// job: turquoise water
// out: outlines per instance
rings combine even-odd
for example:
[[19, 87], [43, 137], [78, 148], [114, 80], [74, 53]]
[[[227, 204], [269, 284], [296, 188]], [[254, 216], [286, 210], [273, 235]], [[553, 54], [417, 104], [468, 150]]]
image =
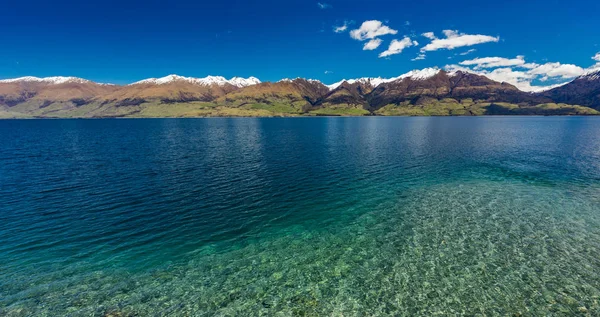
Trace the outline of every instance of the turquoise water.
[[0, 120], [0, 316], [431, 316], [435, 315], [502, 316], [599, 316], [600, 312], [600, 118], [575, 117], [391, 118], [354, 118], [90, 120]]

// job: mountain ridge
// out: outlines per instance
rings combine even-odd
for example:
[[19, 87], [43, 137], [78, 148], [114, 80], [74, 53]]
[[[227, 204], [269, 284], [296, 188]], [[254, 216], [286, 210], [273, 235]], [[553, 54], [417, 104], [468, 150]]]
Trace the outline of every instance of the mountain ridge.
[[172, 74], [167, 76], [159, 78], [150, 78], [139, 81], [130, 84], [128, 85], [150, 84], [154, 84], [161, 85], [179, 81], [189, 82], [190, 83], [200, 85], [225, 85], [229, 84], [238, 87], [244, 87], [261, 83], [259, 79], [255, 77], [244, 78], [240, 77], [234, 77], [228, 80], [224, 77], [220, 76], [209, 76], [202, 78], [186, 77]]
[[556, 88], [543, 92], [542, 95], [559, 102], [566, 103], [584, 104], [600, 110], [600, 70], [595, 70], [576, 78], [572, 81]]
[[579, 77], [567, 84], [539, 93], [525, 92], [510, 84], [493, 80], [483, 75], [462, 71], [446, 71], [435, 67], [408, 72], [397, 77], [384, 79], [380, 77], [345, 80], [329, 85], [316, 80], [298, 78], [281, 80], [276, 82], [261, 82], [257, 77], [227, 79], [221, 76], [210, 76], [199, 78], [170, 75], [159, 78], [150, 78], [126, 85], [101, 84], [77, 77], [26, 77], [0, 80], [0, 117], [118, 117], [139, 116], [144, 117], [179, 116], [281, 116], [312, 115], [456, 115], [535, 114], [547, 115], [600, 114], [600, 72], [593, 72]]

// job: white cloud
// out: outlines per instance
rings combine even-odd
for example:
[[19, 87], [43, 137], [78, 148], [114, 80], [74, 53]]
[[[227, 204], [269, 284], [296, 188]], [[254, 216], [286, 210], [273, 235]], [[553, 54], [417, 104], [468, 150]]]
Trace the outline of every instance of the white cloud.
[[373, 39], [377, 37], [389, 34], [393, 35], [398, 33], [398, 31], [385, 26], [381, 21], [373, 20], [363, 22], [360, 28], [351, 31], [350, 36], [354, 39], [361, 41]]
[[340, 33], [346, 31], [348, 27], [347, 24], [345, 24], [341, 26], [334, 27], [334, 32], [336, 33]]
[[331, 5], [327, 3], [322, 3], [318, 2], [317, 4], [320, 9], [327, 9], [332, 8], [332, 5]]
[[391, 44], [387, 50], [379, 54], [379, 58], [384, 57], [401, 53], [405, 48], [418, 45], [418, 43], [419, 42], [411, 40], [409, 37], [405, 37], [401, 40], [392, 40]]
[[421, 35], [431, 40], [433, 40], [437, 39], [437, 38], [434, 33], [435, 32], [426, 32]]
[[412, 59], [411, 60], [411, 61], [424, 60], [425, 58], [425, 54], [419, 54], [418, 56]]
[[523, 91], [535, 92], [536, 91], [541, 91], [553, 88], [555, 85], [547, 86], [536, 86], [532, 85], [532, 81], [535, 79], [535, 75], [529, 74], [525, 71], [516, 71], [511, 68], [498, 68], [492, 71], [484, 70], [477, 71], [470, 68], [458, 65], [448, 65], [444, 68], [448, 71], [460, 71], [485, 76], [490, 79], [500, 82], [505, 82], [513, 85]]
[[530, 83], [536, 76], [524, 71], [516, 71], [511, 68], [497, 68], [490, 72], [486, 72], [488, 78], [496, 81], [512, 83], [516, 85], [519, 85], [523, 83]]
[[600, 63], [596, 63], [596, 64], [592, 66], [587, 69], [586, 70], [586, 74], [591, 73], [597, 72], [600, 71]]
[[374, 50], [378, 48], [381, 44], [383, 42], [381, 39], [375, 38], [369, 41], [364, 45], [363, 50]]
[[530, 74], [537, 75], [541, 75], [547, 79], [551, 77], [559, 77], [565, 79], [573, 78], [581, 75], [585, 73], [584, 69], [578, 66], [571, 64], [562, 64], [558, 62], [553, 63], [547, 63], [536, 67], [529, 71]]
[[531, 64], [526, 64], [523, 56], [518, 56], [515, 58], [511, 59], [499, 57], [493, 57], [477, 58], [470, 60], [466, 60], [458, 64], [466, 66], [474, 66], [475, 69], [504, 67], [516, 66], [528, 68], [532, 68], [536, 66]]
[[451, 50], [456, 48], [491, 42], [498, 42], [500, 37], [496, 37], [485, 35], [478, 35], [462, 34], [457, 31], [451, 30], [444, 30], [443, 32], [446, 38], [442, 39], [437, 38], [432, 32], [423, 33], [423, 37], [424, 36], [432, 40], [432, 41], [421, 49], [422, 52], [432, 51], [436, 51], [442, 49], [446, 49]]
[[478, 72], [472, 70], [472, 69], [455, 64], [450, 64], [452, 65], [448, 65], [444, 66], [444, 69], [449, 72], [455, 72], [460, 71], [465, 73], [469, 73], [478, 74]]
[[499, 68], [489, 72], [485, 72], [482, 74], [493, 80], [500, 82], [506, 82], [515, 86], [523, 91], [534, 92], [545, 91], [564, 84], [565, 83], [561, 83], [552, 85], [533, 85], [532, 83], [535, 79], [539, 79], [542, 81], [539, 77], [529, 71], [524, 71], [514, 70], [511, 68]]
[[323, 73], [326, 74], [331, 74], [334, 72], [332, 71], [327, 70]]
[[[523, 56], [517, 56], [516, 58], [488, 57], [472, 59], [461, 62], [457, 65], [447, 65], [446, 69], [450, 71], [455, 71], [460, 70], [486, 76], [491, 79], [496, 81], [509, 83], [524, 91], [540, 91], [549, 89], [563, 84], [569, 80], [586, 73], [593, 69], [593, 66], [587, 69], [571, 64], [562, 64], [558, 62], [550, 62], [543, 64], [527, 63]], [[533, 81], [544, 82], [549, 82], [554, 84], [542, 85], [534, 85]]]
[[596, 63], [587, 69], [586, 68], [586, 73], [591, 73], [595, 72], [600, 71], [600, 52], [597, 52], [592, 58]]
[[333, 27], [333, 31], [336, 33], [340, 33], [344, 32], [348, 29], [350, 25], [354, 24], [354, 21], [352, 20], [345, 20], [341, 26], [335, 26]]
[[459, 55], [464, 56], [472, 53], [476, 51], [476, 49], [470, 49], [464, 52], [459, 54]]

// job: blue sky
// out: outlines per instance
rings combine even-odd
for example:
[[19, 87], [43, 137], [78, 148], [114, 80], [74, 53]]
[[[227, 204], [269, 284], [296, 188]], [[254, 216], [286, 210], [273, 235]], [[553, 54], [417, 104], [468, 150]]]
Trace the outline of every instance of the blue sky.
[[[150, 77], [159, 77], [172, 74], [195, 77], [211, 75], [257, 77], [264, 81], [301, 77], [318, 79], [328, 84], [345, 78], [370, 77], [393, 77], [414, 69], [455, 65], [490, 74], [494, 71], [493, 65], [476, 62], [466, 66], [459, 63], [477, 58], [502, 57], [514, 62], [497, 61], [499, 78], [526, 77], [527, 84], [542, 85], [559, 82], [600, 62], [592, 59], [600, 50], [600, 1], [504, 1], [500, 2], [476, 1], [361, 1], [351, 0], [297, 1], [44, 1], [5, 1], [0, 7], [0, 79], [27, 76], [76, 76], [102, 82], [127, 83]], [[358, 32], [365, 21], [379, 21], [381, 26], [371, 23]], [[336, 33], [335, 28], [346, 24], [347, 30]], [[395, 40], [395, 50], [388, 51], [389, 45]], [[548, 63], [554, 63], [544, 69], [536, 69]], [[449, 35], [457, 41], [444, 41]], [[578, 68], [565, 69], [563, 65], [571, 65]], [[424, 35], [432, 31], [436, 38]], [[423, 59], [413, 60], [423, 52]]]

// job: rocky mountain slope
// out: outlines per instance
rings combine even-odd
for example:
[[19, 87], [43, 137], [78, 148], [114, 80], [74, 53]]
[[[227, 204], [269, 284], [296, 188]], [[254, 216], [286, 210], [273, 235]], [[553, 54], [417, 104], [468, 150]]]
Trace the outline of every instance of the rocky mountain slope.
[[557, 102], [584, 105], [600, 111], [600, 70], [580, 76], [571, 82], [543, 93], [541, 95]]
[[78, 78], [72, 77], [51, 77], [47, 78], [23, 77], [23, 78], [4, 80], [0, 80], [0, 104], [11, 106], [30, 100], [49, 101], [64, 101], [74, 99], [90, 99], [105, 95], [117, 90], [118, 86], [113, 85], [101, 84]]
[[410, 72], [394, 78], [362, 78], [342, 81], [328, 86], [318, 81], [298, 78], [262, 83], [255, 77], [226, 79], [218, 76], [195, 78], [172, 75], [160, 78], [152, 78], [123, 86], [96, 83], [75, 77], [23, 78], [0, 80], [0, 118], [20, 117], [185, 117], [208, 116], [282, 116], [305, 115], [464, 115], [525, 114], [553, 115], [600, 114], [600, 72], [585, 75], [566, 85], [541, 93], [524, 92], [509, 84], [496, 82], [486, 77], [466, 72], [449, 72], [433, 68]]

